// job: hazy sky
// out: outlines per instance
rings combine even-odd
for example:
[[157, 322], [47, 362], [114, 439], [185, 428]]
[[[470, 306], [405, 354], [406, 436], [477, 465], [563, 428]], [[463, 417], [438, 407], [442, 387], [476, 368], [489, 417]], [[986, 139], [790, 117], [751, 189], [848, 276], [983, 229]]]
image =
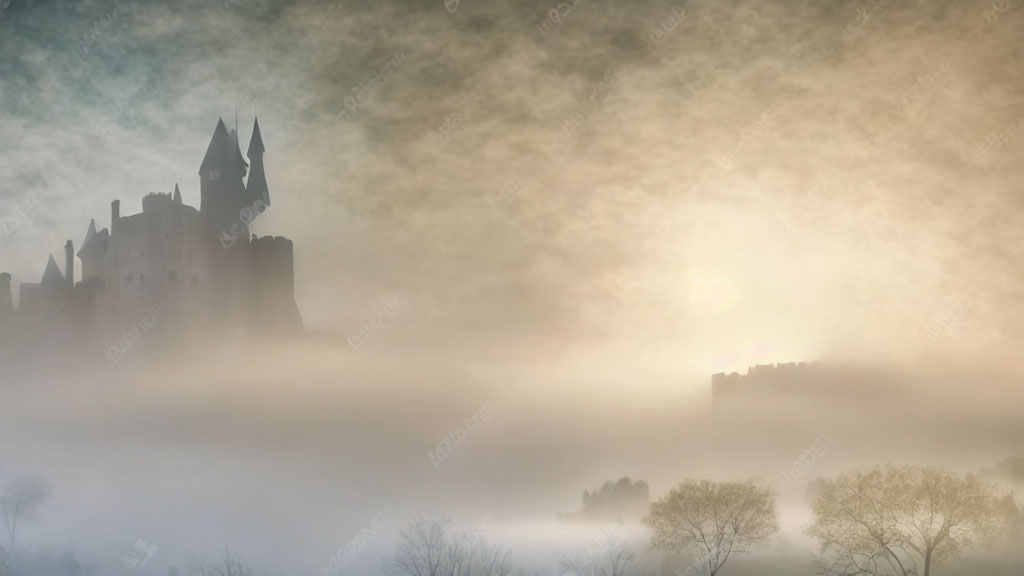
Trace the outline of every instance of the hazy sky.
[[186, 203], [198, 204], [197, 168], [219, 115], [233, 126], [236, 105], [244, 150], [256, 107], [263, 127], [273, 208], [256, 226], [260, 234], [286, 235], [296, 240], [298, 306], [310, 326], [350, 334], [390, 296], [402, 303], [390, 335], [417, 343], [491, 343], [501, 346], [620, 342], [622, 351], [666, 349], [707, 371], [737, 368], [752, 360], [815, 358], [840, 349], [908, 355], [929, 348], [991, 353], [1020, 335], [1021, 223], [1024, 123], [1021, 10], [1015, 2], [621, 2], [582, 0], [573, 5], [542, 1], [316, 2], [152, 2], [12, 0], [0, 18], [0, 209], [30, 208], [28, 219], [0, 244], [0, 265], [18, 280], [39, 281], [50, 235], [56, 252], [68, 236], [80, 244], [91, 216], [107, 227], [110, 199], [121, 198], [124, 214], [141, 210], [141, 196], [181, 184]]
[[[59, 497], [48, 516], [54, 539], [88, 532], [87, 544], [108, 547], [105, 566], [137, 537], [156, 538], [176, 562], [188, 551], [217, 550], [209, 533], [241, 527], [254, 554], [283, 537], [312, 572], [377, 513], [392, 505], [397, 517], [423, 509], [529, 510], [544, 517], [572, 504], [582, 489], [626, 473], [650, 479], [654, 497], [682, 476], [781, 470], [822, 430], [753, 437], [776, 443], [768, 457], [754, 441], [711, 427], [686, 397], [706, 398], [709, 373], [754, 363], [848, 356], [872, 360], [941, 358], [1008, 369], [1024, 343], [1024, 165], [1020, 152], [1024, 137], [1024, 1], [756, 0], [672, 2], [489, 0], [295, 2], [273, 1], [0, 0], [0, 267], [21, 282], [39, 282], [50, 245], [57, 255], [67, 237], [80, 245], [91, 217], [109, 227], [110, 200], [121, 199], [123, 215], [139, 212], [144, 194], [181, 188], [186, 203], [199, 206], [198, 168], [219, 116], [233, 127], [237, 108], [242, 148], [246, 150], [255, 108], [261, 120], [272, 206], [255, 231], [295, 240], [297, 302], [308, 327], [350, 335], [375, 318], [384, 319], [362, 346], [337, 359], [337, 348], [267, 356], [281, 371], [224, 365], [200, 378], [172, 371], [140, 382], [99, 380], [75, 395], [41, 386], [16, 407], [0, 402], [3, 457], [54, 479]], [[950, 449], [950, 461], [969, 454], [971, 467], [1006, 454], [1020, 431], [1008, 415], [966, 410], [941, 437], [910, 438], [915, 459]], [[439, 472], [424, 456], [449, 430], [487, 404], [495, 419]], [[840, 471], [844, 462], [874, 463], [876, 445], [851, 446], [838, 437], [821, 471]], [[1013, 389], [976, 373], [978, 387], [988, 401]], [[90, 534], [95, 517], [119, 526]], [[196, 519], [212, 517], [207, 532], [195, 528]], [[765, 411], [786, 421], [786, 405]], [[726, 459], [725, 444], [743, 453]]]

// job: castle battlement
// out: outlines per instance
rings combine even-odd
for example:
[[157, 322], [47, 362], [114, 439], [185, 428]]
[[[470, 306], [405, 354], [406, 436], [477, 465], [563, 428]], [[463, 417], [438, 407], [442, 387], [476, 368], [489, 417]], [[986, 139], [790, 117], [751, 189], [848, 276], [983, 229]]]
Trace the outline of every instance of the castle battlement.
[[765, 410], [775, 403], [782, 402], [790, 406], [803, 402], [818, 403], [836, 401], [845, 402], [870, 400], [883, 390], [893, 390], [898, 384], [887, 371], [864, 366], [845, 366], [837, 364], [817, 362], [790, 362], [750, 366], [745, 374], [735, 373], [716, 373], [711, 376], [712, 406], [715, 411], [743, 408], [750, 410]]
[[169, 209], [172, 204], [172, 197], [171, 193], [151, 193], [142, 198], [142, 208], [144, 213], [160, 209]]
[[749, 366], [746, 374], [741, 374], [736, 372], [728, 373], [718, 373], [712, 375], [713, 382], [718, 381], [749, 381], [761, 379], [769, 379], [776, 376], [786, 376], [805, 371], [811, 371], [819, 368], [823, 365], [818, 362], [789, 362], [784, 363], [757, 365]]
[[714, 409], [718, 409], [737, 400], [758, 399], [795, 391], [800, 388], [810, 389], [821, 379], [823, 364], [816, 362], [790, 362], [749, 366], [745, 375], [733, 372], [712, 374], [712, 400]]
[[293, 249], [293, 241], [287, 238], [280, 236], [271, 236], [257, 237], [254, 235], [252, 241], [253, 249], [268, 252], [291, 252]]

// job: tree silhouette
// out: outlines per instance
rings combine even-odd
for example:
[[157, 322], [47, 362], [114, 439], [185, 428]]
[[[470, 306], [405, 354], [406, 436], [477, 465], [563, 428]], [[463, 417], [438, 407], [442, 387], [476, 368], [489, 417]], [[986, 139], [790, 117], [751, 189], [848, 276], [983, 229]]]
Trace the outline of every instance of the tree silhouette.
[[[200, 563], [192, 570], [201, 576], [250, 576], [251, 572], [242, 563], [240, 558], [236, 557], [232, 557], [229, 550], [225, 547], [223, 556], [217, 562], [207, 563]], [[175, 572], [177, 568], [172, 568]]]
[[620, 521], [629, 517], [640, 517], [645, 513], [649, 505], [649, 488], [647, 482], [640, 480], [634, 482], [627, 476], [614, 482], [610, 481], [605, 482], [599, 489], [594, 491], [584, 490], [582, 497], [582, 508], [577, 512], [559, 515], [559, 519], [570, 520], [601, 521]]
[[825, 480], [813, 506], [815, 521], [808, 531], [821, 542], [817, 562], [824, 573], [838, 575], [888, 575], [909, 576], [915, 574], [929, 576], [935, 562], [957, 555], [977, 540], [992, 533], [997, 525], [996, 499], [992, 487], [972, 474], [960, 476], [937, 468], [887, 467], [855, 472]]
[[386, 573], [396, 576], [507, 576], [511, 571], [508, 550], [499, 544], [488, 544], [485, 540], [469, 535], [453, 535], [450, 530], [451, 521], [445, 518], [437, 519], [418, 518], [411, 525], [400, 532], [399, 550], [394, 559], [386, 565]]
[[733, 554], [748, 552], [753, 546], [768, 541], [778, 530], [773, 491], [769, 488], [759, 487], [750, 482], [726, 482], [718, 483], [705, 480], [685, 482], [674, 488], [657, 502], [651, 504], [650, 513], [643, 522], [652, 529], [651, 546], [662, 551], [696, 554], [697, 560], [690, 568], [715, 576]]
[[0, 518], [9, 536], [8, 555], [13, 560], [19, 523], [37, 520], [38, 511], [50, 496], [51, 490], [50, 486], [43, 478], [36, 476], [21, 476], [6, 486], [0, 498]]

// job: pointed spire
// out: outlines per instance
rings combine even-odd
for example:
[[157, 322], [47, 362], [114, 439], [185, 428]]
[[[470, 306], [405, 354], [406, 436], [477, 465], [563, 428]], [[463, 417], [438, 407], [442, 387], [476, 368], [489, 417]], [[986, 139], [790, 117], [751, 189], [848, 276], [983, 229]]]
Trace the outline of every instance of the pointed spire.
[[97, 236], [97, 230], [95, 220], [91, 219], [89, 227], [85, 238], [82, 243], [81, 247], [77, 254], [78, 257], [81, 257], [86, 250]]
[[226, 152], [230, 150], [230, 139], [222, 118], [219, 119], [200, 168], [200, 175], [214, 169], [221, 169], [226, 162]]
[[248, 150], [248, 155], [252, 168], [246, 186], [247, 197], [254, 205], [258, 200], [266, 206], [270, 206], [269, 188], [266, 180], [263, 156], [265, 149], [257, 117], [254, 122], [252, 137]]
[[247, 154], [250, 160], [255, 156], [261, 156], [265, 151], [265, 149], [261, 134], [258, 118], [256, 116], [254, 123], [254, 127], [250, 143]]
[[52, 254], [50, 254], [48, 262], [41, 281], [41, 284], [45, 286], [62, 286], [65, 282], [63, 274], [61, 273], [57, 264]]
[[236, 177], [244, 177], [247, 165], [242, 157], [237, 140], [230, 135], [222, 118], [219, 119], [200, 168], [200, 175], [205, 175], [214, 170], [221, 171], [221, 178]]
[[182, 204], [182, 199], [180, 189], [177, 182], [175, 185], [172, 202], [176, 204]]
[[97, 233], [97, 227], [96, 229], [95, 219], [91, 219], [89, 227], [85, 238], [83, 242], [83, 247], [93, 240]]

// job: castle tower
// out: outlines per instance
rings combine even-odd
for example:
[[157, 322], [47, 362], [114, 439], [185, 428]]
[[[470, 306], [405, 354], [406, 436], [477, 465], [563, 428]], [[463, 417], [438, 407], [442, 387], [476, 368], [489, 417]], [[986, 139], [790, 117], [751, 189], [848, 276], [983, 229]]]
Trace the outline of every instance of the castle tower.
[[90, 223], [88, 230], [77, 255], [82, 260], [81, 280], [86, 281], [105, 278], [105, 262], [109, 237], [109, 230], [105, 229], [101, 232], [97, 232], [94, 218]]
[[12, 353], [9, 345], [14, 336], [16, 329], [14, 325], [14, 315], [11, 285], [12, 276], [8, 273], [0, 273], [0, 362], [6, 364]]
[[12, 277], [8, 272], [0, 273], [0, 330], [2, 330], [10, 321], [13, 316], [13, 304], [11, 286]]
[[207, 254], [212, 275], [208, 280], [212, 296], [212, 313], [209, 319], [214, 325], [229, 329], [244, 328], [253, 308], [252, 287], [252, 270], [250, 238], [243, 215], [251, 206], [243, 180], [249, 167], [241, 154], [236, 133], [228, 131], [221, 118], [217, 125], [200, 169], [201, 187], [201, 211], [209, 240]]
[[260, 327], [278, 332], [300, 330], [304, 325], [294, 297], [294, 271], [293, 242], [287, 238], [266, 236], [252, 241], [257, 310], [259, 310], [258, 323]]
[[[241, 154], [237, 130], [230, 130], [219, 119], [200, 168], [200, 210], [184, 204], [178, 183], [168, 192], [143, 196], [141, 213], [122, 213], [119, 199], [110, 202], [110, 228], [98, 229], [96, 221], [91, 219], [75, 260], [75, 246], [72, 240], [65, 242], [65, 263], [62, 267], [50, 253], [40, 282], [19, 284], [18, 310], [14, 309], [11, 274], [0, 274], [0, 341], [10, 332], [31, 346], [62, 352], [87, 341], [109, 346], [154, 310], [160, 310], [161, 336], [224, 335], [302, 330], [303, 321], [295, 301], [293, 244], [288, 238], [251, 236], [250, 221], [270, 203], [264, 160], [265, 148], [258, 119], [254, 120], [247, 158]], [[0, 355], [11, 348], [0, 342]]]
[[26, 321], [30, 329], [26, 336], [47, 346], [63, 347], [73, 336], [71, 328], [72, 308], [72, 290], [68, 288], [67, 280], [60, 270], [54, 256], [50, 253], [40, 284], [20, 284], [20, 292], [18, 316]]
[[65, 247], [65, 279], [69, 288], [74, 288], [74, 262], [75, 254], [72, 240], [67, 240]]
[[254, 127], [247, 155], [251, 164], [251, 170], [247, 181], [246, 190], [248, 199], [254, 206], [258, 200], [266, 207], [270, 207], [269, 191], [265, 175], [263, 157], [265, 150], [257, 117], [254, 122]]
[[222, 119], [217, 124], [199, 171], [201, 199], [200, 210], [214, 229], [215, 234], [230, 228], [231, 224], [239, 220], [242, 209], [250, 204], [247, 200], [243, 179], [246, 174], [247, 165], [241, 154], [236, 137], [230, 135]]

